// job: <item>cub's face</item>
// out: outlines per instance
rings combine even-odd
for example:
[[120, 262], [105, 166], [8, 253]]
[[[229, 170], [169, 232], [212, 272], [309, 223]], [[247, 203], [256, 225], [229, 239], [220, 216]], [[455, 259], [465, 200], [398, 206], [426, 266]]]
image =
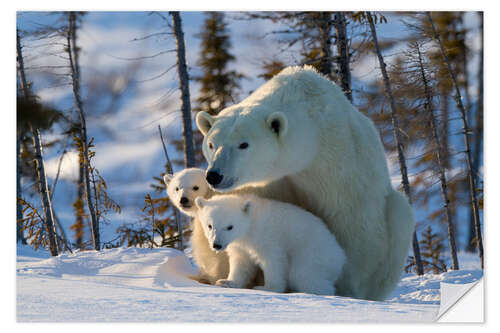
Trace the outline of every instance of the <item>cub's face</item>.
[[251, 216], [253, 207], [251, 202], [247, 201], [241, 204], [241, 201], [231, 202], [218, 201], [216, 202], [197, 197], [195, 201], [198, 208], [198, 216], [211, 249], [217, 252], [225, 250], [229, 244], [245, 235], [251, 222]]
[[[199, 112], [197, 116], [198, 129], [204, 134], [203, 147], [203, 153], [208, 163], [206, 175], [206, 180], [215, 191], [226, 192], [245, 186], [259, 186], [297, 172], [307, 166], [316, 154], [316, 140], [313, 136], [294, 133], [289, 128], [291, 124], [284, 112], [273, 112], [260, 106], [254, 106], [250, 109], [234, 107], [223, 111], [215, 118], [204, 112]], [[298, 122], [307, 127], [304, 123], [310, 121], [306, 115], [302, 115], [303, 119], [293, 119], [294, 128]]]
[[197, 213], [197, 207], [194, 200], [198, 197], [208, 197], [210, 189], [205, 179], [205, 170], [196, 168], [190, 168], [179, 172], [174, 175], [165, 175], [164, 180], [167, 186], [167, 194], [171, 202], [185, 214], [192, 217], [195, 217]]

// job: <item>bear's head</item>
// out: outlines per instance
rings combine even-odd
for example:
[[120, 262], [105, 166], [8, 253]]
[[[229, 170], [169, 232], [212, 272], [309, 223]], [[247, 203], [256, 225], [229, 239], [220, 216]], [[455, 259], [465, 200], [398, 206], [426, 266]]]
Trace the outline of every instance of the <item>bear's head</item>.
[[225, 250], [229, 244], [238, 239], [245, 236], [252, 222], [254, 211], [254, 207], [251, 199], [242, 200], [234, 197], [219, 197], [207, 200], [200, 197], [195, 200], [198, 210], [198, 218], [200, 221], [211, 248], [217, 252]]
[[205, 198], [210, 194], [210, 189], [205, 178], [205, 170], [197, 168], [187, 168], [173, 175], [166, 174], [164, 177], [164, 181], [167, 186], [167, 194], [171, 202], [185, 214], [192, 217], [195, 217], [197, 212], [197, 208], [195, 204], [195, 199], [199, 197]]
[[251, 186], [262, 186], [267, 183], [298, 172], [306, 168], [312, 161], [316, 155], [319, 143], [318, 132], [313, 121], [305, 109], [298, 112], [288, 112], [283, 109], [295, 107], [288, 105], [270, 106], [262, 103], [251, 105], [238, 105], [225, 109], [215, 117], [205, 112], [199, 112], [196, 118], [197, 126], [204, 136], [202, 149], [208, 164], [206, 175], [206, 180], [214, 190], [221, 192], [231, 191], [240, 187]]

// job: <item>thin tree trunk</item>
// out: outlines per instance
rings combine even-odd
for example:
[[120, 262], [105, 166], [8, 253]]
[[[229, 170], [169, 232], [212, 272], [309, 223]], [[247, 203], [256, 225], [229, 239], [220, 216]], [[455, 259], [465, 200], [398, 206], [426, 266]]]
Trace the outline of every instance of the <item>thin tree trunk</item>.
[[445, 50], [438, 33], [434, 25], [430, 12], [425, 12], [430, 23], [433, 33], [433, 37], [439, 45], [442, 56], [446, 64], [453, 83], [456, 95], [455, 96], [455, 101], [460, 112], [463, 124], [463, 129], [465, 148], [467, 171], [467, 175], [469, 183], [469, 188], [474, 216], [475, 224], [475, 228], [480, 259], [482, 268], [484, 268], [483, 248], [478, 204], [476, 193], [477, 187], [476, 189], [475, 179], [473, 175], [469, 138], [470, 130], [467, 120], [467, 115], [464, 106], [463, 106], [461, 94], [456, 79], [455, 74], [452, 68]]
[[[58, 248], [52, 208], [44, 166], [40, 136], [38, 129], [34, 129], [30, 123], [30, 130], [32, 134], [33, 141], [33, 145], [35, 149], [35, 161], [40, 195], [49, 242], [50, 251], [52, 256], [58, 256]], [[25, 101], [29, 103], [30, 97], [29, 89], [25, 74], [21, 43], [18, 31], [16, 31], [16, 38], [18, 70], [21, 84], [21, 88]]]
[[441, 124], [442, 124], [440, 129], [442, 138], [443, 154], [442, 158], [445, 168], [449, 168], [449, 153], [448, 155], [449, 147], [448, 139], [449, 135], [449, 107], [450, 109], [448, 98], [448, 93], [443, 86], [440, 97], [442, 105], [441, 106]]
[[453, 224], [453, 216], [451, 210], [449, 198], [444, 164], [442, 158], [442, 154], [443, 148], [440, 141], [434, 111], [432, 104], [432, 99], [423, 63], [422, 55], [419, 47], [417, 44], [417, 49], [419, 62], [419, 66], [424, 87], [426, 102], [425, 106], [431, 127], [434, 141], [436, 145], [436, 156], [438, 164], [441, 188], [441, 192], [446, 213], [448, 232], [448, 237], [452, 260], [452, 270], [459, 270], [459, 265], [455, 241], [455, 230]]
[[53, 210], [54, 222], [55, 220], [55, 225], [59, 231], [59, 234], [62, 236], [56, 235], [59, 239], [58, 243], [59, 245], [60, 251], [61, 253], [64, 249], [72, 253], [72, 251], [67, 239], [65, 232], [61, 225], [56, 213]]
[[[183, 242], [183, 230], [182, 223], [178, 209], [173, 205], [172, 206], [173, 211], [174, 215], [174, 218], [177, 228], [179, 235], [179, 243], [178, 245], [180, 250], [183, 251], [184, 247]], [[166, 162], [167, 174], [173, 175], [173, 171], [172, 164], [169, 158], [169, 157], [163, 137], [161, 127], [162, 126], [158, 125], [158, 128], [160, 136], [166, 159]]]
[[56, 187], [57, 183], [59, 178], [62, 165], [62, 160], [63, 162], [64, 157], [67, 152], [66, 148], [68, 143], [68, 139], [64, 144], [62, 153], [59, 159], [58, 164], [56, 175], [52, 184], [51, 188], [51, 192], [50, 194], [52, 200]]
[[319, 13], [321, 17], [319, 23], [319, 39], [321, 47], [321, 52], [319, 68], [320, 72], [325, 75], [333, 81], [332, 70], [332, 63], [331, 40], [331, 32], [332, 28], [331, 19], [331, 13], [326, 11]]
[[[472, 126], [473, 122], [471, 108], [471, 97], [469, 93], [469, 75], [468, 71], [467, 66], [469, 59], [469, 54], [468, 47], [464, 44], [462, 61], [462, 68], [464, 75], [464, 82], [465, 108], [467, 116], [468, 123]], [[470, 205], [469, 214], [468, 228], [469, 234], [469, 241], [466, 242], [465, 247], [466, 251], [473, 252], [474, 247], [471, 248], [470, 240], [473, 239], [474, 237], [474, 218], [472, 210], [472, 205]], [[475, 168], [475, 152], [473, 149], [472, 153], [474, 154], [472, 161], [473, 170], [477, 169]], [[454, 214], [454, 220], [458, 222], [458, 221], [455, 217], [456, 213], [456, 209], [452, 205], [452, 211]], [[467, 38], [467, 31], [468, 30], [464, 29], [464, 40], [468, 39]], [[457, 231], [457, 223], [454, 223], [455, 231]], [[464, 14], [462, 12], [462, 20]], [[463, 188], [459, 188], [460, 192]], [[476, 178], [476, 185], [477, 183], [477, 176]], [[459, 184], [462, 185], [462, 183]]]
[[16, 193], [17, 191], [16, 198], [16, 239], [17, 243], [21, 242], [22, 244], [26, 244], [26, 240], [23, 233], [22, 228], [21, 222], [23, 219], [23, 210], [22, 206], [19, 201], [19, 198], [22, 198], [21, 175], [20, 169], [21, 163], [21, 143], [23, 139], [24, 135], [22, 130], [18, 130], [16, 140]]
[[182, 24], [180, 14], [177, 10], [169, 13], [172, 17], [173, 27], [177, 45], [177, 64], [181, 95], [181, 105], [184, 145], [184, 163], [186, 168], [195, 167], [195, 156], [193, 134], [192, 127], [191, 110], [189, 86], [189, 75], [187, 69], [185, 51], [184, 35], [182, 29]]
[[[367, 12], [367, 17], [370, 27], [371, 33], [382, 74], [384, 82], [386, 95], [390, 102], [391, 112], [391, 117], [393, 128], [393, 135], [398, 154], [398, 158], [402, 177], [402, 184], [406, 195], [411, 205], [412, 203], [411, 192], [408, 177], [406, 162], [404, 154], [403, 147], [400, 137], [400, 131], [395, 102], [393, 97], [389, 79], [386, 69], [386, 65], [379, 47], [375, 26], [370, 12]], [[417, 272], [418, 276], [423, 274], [423, 268], [420, 255], [420, 251], [416, 231], [414, 231], [412, 244]]]
[[43, 155], [41, 143], [40, 133], [38, 129], [35, 130], [30, 124], [30, 128], [33, 138], [33, 144], [35, 148], [35, 158], [38, 182], [39, 186], [39, 192], [41, 196], [42, 207], [44, 212], [44, 217], [46, 225], [49, 242], [50, 251], [52, 256], [58, 256], [58, 245], [57, 240], [51, 201], [50, 199], [48, 185], [45, 172], [43, 160]]
[[80, 97], [80, 80], [78, 60], [78, 50], [76, 46], [76, 12], [69, 12], [69, 23], [67, 39], [67, 50], [69, 57], [71, 72], [73, 93], [80, 120], [80, 138], [83, 148], [84, 159], [83, 160], [83, 171], [84, 171], [86, 199], [91, 221], [93, 246], [96, 251], [100, 251], [100, 237], [99, 226], [93, 202], [91, 197], [90, 176], [90, 163], [88, 147], [88, 143], [86, 123], [83, 107], [83, 104]]
[[[474, 135], [475, 137], [474, 143], [473, 170], [473, 175], [476, 186], [479, 179], [479, 170], [481, 163], [481, 158], [483, 134], [483, 81], [484, 59], [483, 25], [483, 12], [478, 12], [480, 23], [480, 53], [478, 75], [478, 97], [475, 121], [476, 126]], [[474, 239], [477, 237], [475, 227], [474, 211], [471, 207], [470, 215], [469, 240], [466, 250], [473, 253], [475, 248]]]
[[338, 82], [347, 98], [352, 102], [351, 78], [350, 67], [350, 57], [347, 37], [346, 26], [346, 20], [344, 12], [335, 12], [335, 18], [334, 23], [336, 34], [337, 56], [337, 61], [339, 68], [339, 78]]

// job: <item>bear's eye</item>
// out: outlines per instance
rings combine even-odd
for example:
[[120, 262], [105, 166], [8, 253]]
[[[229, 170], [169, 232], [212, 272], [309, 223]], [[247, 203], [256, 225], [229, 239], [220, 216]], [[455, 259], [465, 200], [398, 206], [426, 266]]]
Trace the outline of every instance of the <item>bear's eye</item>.
[[213, 149], [213, 145], [211, 142], [209, 143], [208, 144], [209, 149], [213, 150], [211, 149]]
[[175, 189], [176, 192], [180, 190], [179, 189], [177, 186]]
[[244, 142], [240, 144], [238, 148], [240, 149], [244, 149], [248, 148], [249, 144], [246, 142]]
[[212, 230], [212, 225], [208, 225], [208, 229], [211, 230]]
[[233, 226], [231, 225], [226, 228], [228, 231], [233, 229]]
[[198, 186], [194, 186], [193, 189], [194, 191], [198, 191], [199, 187]]

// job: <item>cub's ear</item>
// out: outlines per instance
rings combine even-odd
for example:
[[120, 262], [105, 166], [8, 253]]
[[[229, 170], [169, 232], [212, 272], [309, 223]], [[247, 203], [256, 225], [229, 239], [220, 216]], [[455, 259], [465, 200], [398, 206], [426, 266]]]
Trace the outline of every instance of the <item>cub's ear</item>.
[[205, 199], [201, 197], [197, 197], [195, 200], [195, 203], [198, 208], [201, 209], [206, 205], [207, 200], [205, 200]]
[[168, 185], [173, 178], [175, 176], [171, 174], [165, 174], [163, 178], [164, 181], [167, 186], [168, 186]]
[[201, 111], [197, 113], [196, 118], [196, 122], [197, 126], [201, 133], [205, 136], [211, 128], [216, 118], [204, 111]]
[[251, 212], [253, 208], [253, 205], [251, 201], [249, 200], [247, 200], [242, 206], [242, 210], [244, 214], [249, 215]]
[[283, 112], [275, 112], [268, 116], [268, 117], [266, 121], [267, 126], [279, 137], [283, 137], [286, 135], [288, 128], [288, 122], [286, 116]]

